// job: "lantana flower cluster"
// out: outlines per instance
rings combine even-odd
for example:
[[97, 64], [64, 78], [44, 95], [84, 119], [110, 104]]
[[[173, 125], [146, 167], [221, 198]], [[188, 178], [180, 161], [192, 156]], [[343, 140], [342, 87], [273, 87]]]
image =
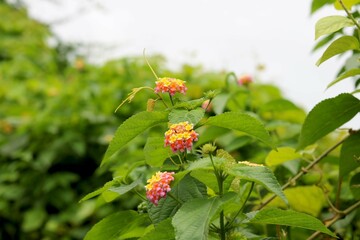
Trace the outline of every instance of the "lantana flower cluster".
[[185, 94], [187, 90], [187, 88], [185, 85], [185, 81], [173, 78], [169, 78], [165, 77], [167, 78], [159, 78], [157, 82], [156, 80], [155, 92], [158, 93], [162, 92], [163, 93], [168, 93], [172, 96], [174, 96], [176, 92], [182, 93]]
[[170, 185], [170, 184], [174, 179], [173, 174], [174, 176], [174, 172], [168, 172], [164, 171], [166, 172], [158, 172], [149, 179], [147, 181], [148, 184], [145, 187], [146, 191], [146, 195], [149, 200], [150, 201], [155, 205], [157, 206], [160, 199], [166, 197], [167, 193], [171, 190]]
[[170, 146], [173, 152], [178, 152], [176, 151], [184, 152], [186, 149], [190, 151], [193, 145], [193, 142], [198, 140], [198, 133], [196, 133], [193, 129], [193, 125], [186, 121], [187, 122], [182, 122], [174, 124], [171, 125], [169, 130], [165, 132], [165, 146]]

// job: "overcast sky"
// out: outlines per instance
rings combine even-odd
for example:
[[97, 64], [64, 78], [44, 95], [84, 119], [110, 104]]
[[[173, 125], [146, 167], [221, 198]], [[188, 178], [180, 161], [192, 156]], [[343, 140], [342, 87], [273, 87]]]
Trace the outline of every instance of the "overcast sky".
[[286, 97], [308, 110], [321, 100], [327, 98], [335, 96], [339, 93], [352, 91], [352, 81], [348, 79], [325, 91], [327, 84], [333, 80], [343, 60], [331, 59], [316, 68], [315, 63], [323, 51], [311, 53], [314, 43], [314, 26], [316, 21], [322, 17], [335, 14], [344, 14], [335, 10], [328, 8], [310, 17], [310, 7], [311, 1], [276, 0], [272, 1], [262, 0], [255, 1], [235, 0], [124, 0], [76, 0], [27, 0], [30, 14], [34, 17], [46, 23], [54, 23], [52, 30], [66, 42], [100, 43], [112, 46], [110, 51], [104, 51], [98, 59], [102, 60], [131, 55], [141, 55], [145, 47], [148, 54], [161, 53], [167, 57], [170, 67], [178, 66], [182, 63], [197, 64], [202, 64], [205, 68], [210, 69], [234, 71], [238, 74], [247, 73], [253, 73], [256, 65], [260, 63], [266, 65], [266, 70], [262, 76], [262, 81], [277, 84], [282, 90]]

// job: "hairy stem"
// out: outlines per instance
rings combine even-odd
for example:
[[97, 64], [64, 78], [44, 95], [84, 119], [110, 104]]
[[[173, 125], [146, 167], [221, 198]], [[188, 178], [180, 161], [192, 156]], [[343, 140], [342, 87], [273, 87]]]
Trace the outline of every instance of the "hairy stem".
[[248, 200], [254, 187], [254, 182], [251, 182], [251, 186], [249, 191], [243, 204], [239, 210], [235, 215], [231, 221], [227, 224], [227, 229], [229, 229], [233, 226], [232, 225], [237, 217], [243, 210], [245, 207], [246, 203]]

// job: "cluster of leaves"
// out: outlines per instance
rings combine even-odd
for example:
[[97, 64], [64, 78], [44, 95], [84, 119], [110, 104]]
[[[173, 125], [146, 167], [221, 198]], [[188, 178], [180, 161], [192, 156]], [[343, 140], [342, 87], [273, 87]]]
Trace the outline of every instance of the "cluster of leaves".
[[[116, 166], [117, 171], [113, 180], [83, 198], [82, 202], [96, 196], [112, 201], [121, 196], [135, 193], [143, 200], [145, 194], [144, 183], [154, 171], [176, 171], [175, 179], [168, 197], [162, 199], [156, 206], [145, 199], [138, 207], [138, 211], [120, 211], [100, 221], [88, 233], [84, 239], [125, 239], [130, 238], [153, 239], [260, 239], [265, 236], [290, 237], [295, 239], [314, 238], [322, 233], [336, 237], [326, 227], [330, 227], [339, 236], [349, 239], [359, 235], [359, 215], [356, 209], [360, 206], [358, 185], [359, 177], [359, 153], [360, 134], [359, 130], [335, 131], [360, 112], [360, 100], [348, 92], [320, 102], [307, 115], [293, 103], [281, 97], [277, 90], [269, 86], [253, 84], [245, 86], [238, 86], [230, 81], [236, 74], [228, 74], [219, 94], [206, 93], [200, 98], [188, 100], [182, 98], [168, 99], [161, 97], [149, 100], [150, 107], [128, 119], [119, 126], [103, 158], [102, 166], [111, 165]], [[185, 153], [173, 153], [163, 146], [165, 132], [169, 124], [182, 121], [192, 123], [199, 134], [199, 140], [195, 146], [198, 150]], [[357, 1], [339, 2], [334, 5], [344, 8], [349, 17], [331, 16], [320, 20], [316, 26], [316, 38], [327, 35], [316, 47], [316, 49], [332, 40], [335, 35], [345, 33], [338, 31], [347, 26], [358, 26], [355, 16], [347, 10]], [[351, 50], [353, 60], [358, 58], [355, 52], [359, 47], [359, 38], [355, 36], [342, 36], [330, 44], [318, 61], [317, 66], [332, 57]], [[135, 162], [122, 156], [123, 148], [140, 137], [146, 140], [142, 156]], [[352, 65], [352, 69], [344, 70], [328, 87], [346, 78], [359, 75], [358, 69]], [[210, 113], [204, 111], [200, 106], [207, 98], [213, 106]], [[313, 1], [314, 11], [333, 1]], [[165, 107], [156, 101], [163, 101]], [[311, 236], [309, 230], [316, 230]], [[265, 228], [259, 228], [259, 224], [263, 224]], [[326, 222], [324, 227], [320, 220]], [[124, 222], [124, 218], [132, 220]], [[130, 97], [135, 97], [136, 91]]]
[[312, 13], [316, 12], [316, 11], [329, 4], [333, 4], [337, 10], [342, 10], [343, 15], [338, 15], [328, 16], [321, 19], [316, 23], [315, 32], [315, 40], [322, 39], [315, 45], [314, 50], [318, 50], [322, 47], [328, 45], [320, 58], [316, 64], [318, 66], [327, 60], [336, 56], [340, 56], [344, 55], [347, 57], [337, 76], [337, 78], [328, 84], [328, 88], [341, 81], [348, 78], [354, 78], [354, 83], [355, 89], [354, 93], [359, 92], [358, 87], [359, 89], [360, 81], [357, 75], [360, 75], [359, 53], [360, 47], [359, 38], [360, 40], [360, 26], [356, 18], [360, 16], [359, 14], [358, 5], [359, 1], [355, 0], [328, 0], [322, 1], [314, 0], [312, 4]]

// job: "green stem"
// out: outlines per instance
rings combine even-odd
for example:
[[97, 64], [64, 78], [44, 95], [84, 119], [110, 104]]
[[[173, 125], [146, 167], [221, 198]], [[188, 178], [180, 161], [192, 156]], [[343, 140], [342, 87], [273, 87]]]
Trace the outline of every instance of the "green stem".
[[[219, 190], [219, 194], [220, 198], [222, 197], [224, 193], [223, 190], [223, 186], [224, 178], [221, 172], [219, 172], [215, 166], [211, 153], [209, 153], [209, 156], [214, 169], [214, 170], [217, 180]], [[226, 240], [226, 233], [225, 222], [224, 211], [221, 211], [220, 214], [220, 227], [219, 231], [220, 239], [222, 240]]]
[[231, 90], [229, 89], [230, 85], [229, 81], [230, 77], [234, 77], [236, 82], [237, 78], [237, 77], [235, 73], [233, 72], [231, 72], [227, 74], [225, 80], [225, 84], [227, 85], [225, 85], [227, 90]]
[[232, 225], [237, 217], [243, 210], [245, 207], [246, 203], [248, 200], [254, 187], [254, 182], [251, 182], [251, 186], [249, 191], [243, 204], [239, 210], [235, 215], [231, 221], [227, 224], [227, 229], [230, 229]]
[[338, 0], [338, 1], [347, 14], [348, 16], [354, 23], [358, 29], [358, 32], [360, 36], [360, 26], [359, 24], [353, 16], [348, 10], [342, 1], [343, 0]]
[[173, 99], [171, 94], [169, 93], [170, 98], [172, 106], [174, 106], [174, 104]]

